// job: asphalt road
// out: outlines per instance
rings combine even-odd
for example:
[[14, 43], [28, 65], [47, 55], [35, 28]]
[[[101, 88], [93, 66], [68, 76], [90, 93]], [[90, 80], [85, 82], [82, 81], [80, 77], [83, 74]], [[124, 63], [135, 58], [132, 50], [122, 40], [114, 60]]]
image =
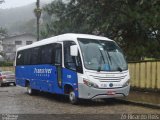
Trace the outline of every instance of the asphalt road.
[[120, 115], [127, 114], [132, 114], [136, 113], [141, 114], [160, 114], [160, 110], [158, 109], [149, 108], [140, 106], [138, 106], [127, 104], [122, 103], [116, 100], [111, 101], [113, 100], [104, 101], [100, 100], [101, 101], [83, 101], [78, 105], [72, 105], [68, 102], [67, 98], [63, 96], [59, 96], [51, 94], [43, 93], [39, 93], [38, 95], [32, 96], [31, 96], [26, 93], [26, 89], [18, 86], [16, 87], [12, 86], [6, 87], [0, 87], [0, 114], [4, 115], [7, 114], [24, 114], [22, 115], [29, 114], [37, 114], [42, 115], [46, 114], [63, 115], [79, 115], [80, 117], [84, 117], [81, 115], [95, 115], [116, 114]]

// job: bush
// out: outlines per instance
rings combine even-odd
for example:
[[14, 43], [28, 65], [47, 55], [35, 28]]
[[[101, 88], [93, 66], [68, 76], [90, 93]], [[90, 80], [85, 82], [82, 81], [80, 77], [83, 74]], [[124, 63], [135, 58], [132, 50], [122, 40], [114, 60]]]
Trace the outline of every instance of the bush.
[[2, 61], [4, 62], [0, 61], [0, 65], [1, 67], [4, 66], [13, 66], [13, 63], [12, 62], [8, 62]]

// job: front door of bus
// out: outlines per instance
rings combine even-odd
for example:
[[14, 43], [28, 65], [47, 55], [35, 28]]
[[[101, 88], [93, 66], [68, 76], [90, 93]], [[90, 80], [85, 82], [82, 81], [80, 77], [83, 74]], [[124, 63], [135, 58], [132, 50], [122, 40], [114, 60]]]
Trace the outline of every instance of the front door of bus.
[[54, 55], [55, 57], [55, 63], [56, 71], [55, 72], [57, 77], [56, 78], [56, 82], [55, 89], [56, 93], [61, 93], [62, 91], [62, 44], [60, 43], [56, 43]]

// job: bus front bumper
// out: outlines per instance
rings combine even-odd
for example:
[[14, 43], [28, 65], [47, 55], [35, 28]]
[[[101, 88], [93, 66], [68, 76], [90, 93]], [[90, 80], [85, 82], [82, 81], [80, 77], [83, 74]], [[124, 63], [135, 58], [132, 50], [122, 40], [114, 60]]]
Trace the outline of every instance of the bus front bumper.
[[97, 88], [89, 87], [83, 84], [79, 84], [78, 88], [79, 94], [79, 98], [86, 99], [92, 99], [107, 98], [112, 98], [123, 97], [128, 96], [130, 88], [130, 85], [127, 86], [122, 88], [118, 88], [106, 89], [101, 89]]

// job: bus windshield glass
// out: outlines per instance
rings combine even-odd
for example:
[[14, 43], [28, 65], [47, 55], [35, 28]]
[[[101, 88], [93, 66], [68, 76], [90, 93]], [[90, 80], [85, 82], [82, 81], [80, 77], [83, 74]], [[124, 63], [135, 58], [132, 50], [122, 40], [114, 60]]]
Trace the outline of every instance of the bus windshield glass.
[[118, 45], [115, 42], [111, 41], [100, 40], [90, 39], [78, 38], [78, 41], [82, 52], [85, 68], [90, 70], [105, 71], [120, 71], [127, 70], [128, 68], [125, 58], [122, 51]]

